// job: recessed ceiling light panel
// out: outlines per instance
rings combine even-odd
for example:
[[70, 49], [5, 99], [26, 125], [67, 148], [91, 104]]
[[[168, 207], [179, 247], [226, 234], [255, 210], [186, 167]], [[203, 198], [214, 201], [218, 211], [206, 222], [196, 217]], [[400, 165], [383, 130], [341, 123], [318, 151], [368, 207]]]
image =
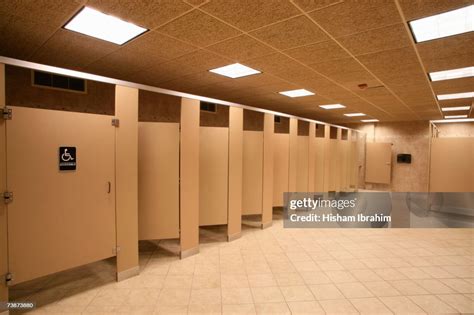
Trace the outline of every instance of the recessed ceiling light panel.
[[316, 94], [305, 89], [295, 89], [297, 90], [292, 90], [280, 92], [278, 93], [292, 98], [301, 97], [314, 95]]
[[430, 122], [437, 123], [446, 123], [463, 122], [474, 122], [474, 118], [466, 118], [462, 119], [449, 119], [437, 120], [433, 120]]
[[444, 107], [443, 106], [442, 111], [446, 112], [451, 111], [458, 111], [469, 110], [470, 108], [470, 106], [460, 106], [456, 107]]
[[437, 95], [438, 100], [446, 100], [457, 99], [470, 98], [474, 97], [474, 92], [464, 92], [466, 93], [461, 93], [447, 94]]
[[377, 122], [380, 120], [376, 119], [364, 119], [360, 121], [363, 122], [368, 123], [371, 122]]
[[225, 76], [231, 78], [237, 78], [252, 75], [262, 73], [259, 71], [246, 66], [239, 63], [234, 63], [236, 64], [232, 64], [218, 68], [213, 69], [209, 70], [210, 72]]
[[426, 41], [445, 37], [464, 33], [474, 31], [474, 5], [469, 6], [424, 18], [423, 18], [409, 22], [411, 28], [416, 42], [418, 43]]
[[343, 114], [348, 117], [353, 117], [366, 116], [366, 114], [362, 113], [345, 113], [347, 114]]
[[347, 107], [341, 104], [329, 104], [327, 105], [320, 105], [318, 106], [324, 109], [341, 109]]
[[474, 66], [472, 67], [468, 67], [449, 70], [434, 72], [429, 73], [429, 74], [431, 81], [438, 81], [455, 79], [462, 78], [470, 77], [474, 77]]
[[443, 117], [446, 119], [451, 119], [462, 118], [466, 118], [469, 116], [465, 115], [448, 115]]
[[148, 30], [129, 22], [124, 21], [116, 17], [109, 15], [103, 13], [88, 7], [84, 7], [81, 11], [72, 18], [64, 27], [66, 29], [120, 45], [125, 43], [143, 33]]

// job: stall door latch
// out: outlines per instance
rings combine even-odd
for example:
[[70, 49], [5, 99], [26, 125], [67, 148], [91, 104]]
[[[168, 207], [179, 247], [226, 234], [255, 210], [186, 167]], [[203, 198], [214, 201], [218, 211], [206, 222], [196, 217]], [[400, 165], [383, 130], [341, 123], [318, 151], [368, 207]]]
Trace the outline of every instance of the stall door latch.
[[116, 118], [112, 119], [112, 126], [117, 127], [121, 126], [120, 125], [120, 120]]
[[13, 274], [11, 273], [7, 273], [5, 276], [5, 282], [6, 286], [12, 286], [13, 284], [13, 279], [14, 281]]
[[13, 192], [5, 191], [3, 194], [4, 203], [7, 204], [11, 203], [13, 200]]
[[5, 107], [0, 109], [1, 111], [2, 119], [5, 120], [11, 120], [12, 118], [12, 109], [10, 108]]

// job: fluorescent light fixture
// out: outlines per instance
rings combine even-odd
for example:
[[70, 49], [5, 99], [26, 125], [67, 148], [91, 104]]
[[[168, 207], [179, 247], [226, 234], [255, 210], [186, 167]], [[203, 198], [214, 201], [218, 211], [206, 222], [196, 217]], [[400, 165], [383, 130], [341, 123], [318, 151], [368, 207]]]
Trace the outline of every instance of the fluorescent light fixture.
[[211, 72], [228, 77], [233, 78], [237, 78], [252, 75], [262, 73], [259, 71], [246, 66], [239, 63], [234, 63], [236, 64], [232, 64], [225, 66], [209, 70]]
[[451, 119], [435, 120], [430, 121], [433, 123], [447, 123], [464, 122], [474, 122], [474, 118], [466, 118], [462, 119]]
[[474, 66], [470, 67], [468, 67], [449, 70], [434, 72], [429, 73], [429, 74], [431, 81], [435, 81], [448, 80], [462, 78], [470, 77], [474, 77]]
[[368, 123], [371, 122], [377, 122], [380, 120], [376, 119], [364, 119], [360, 121], [363, 122]]
[[366, 116], [366, 114], [362, 113], [345, 113], [347, 114], [343, 114], [348, 117], [353, 117]]
[[435, 95], [437, 96], [439, 101], [450, 100], [455, 100], [461, 98], [469, 98], [474, 97], [474, 92], [464, 92], [466, 93], [461, 93], [447, 94]]
[[314, 95], [316, 94], [305, 89], [295, 89], [297, 90], [292, 90], [280, 92], [278, 93], [292, 98], [307, 96]]
[[320, 105], [319, 107], [323, 108], [324, 109], [339, 109], [347, 107], [341, 104], [329, 104], [327, 105]]
[[411, 28], [416, 41], [418, 43], [426, 41], [445, 37], [464, 33], [474, 31], [474, 5], [469, 6], [424, 18], [423, 18], [409, 22]]
[[147, 31], [147, 29], [141, 27], [113, 16], [105, 14], [88, 7], [84, 7], [81, 11], [72, 18], [64, 27], [66, 29], [77, 32], [100, 39], [121, 45]]
[[466, 118], [469, 116], [467, 115], [448, 115], [443, 117], [446, 119], [451, 119], [462, 118]]
[[443, 107], [442, 110], [443, 112], [454, 111], [458, 111], [469, 110], [470, 108], [470, 106], [459, 106], [457, 107]]

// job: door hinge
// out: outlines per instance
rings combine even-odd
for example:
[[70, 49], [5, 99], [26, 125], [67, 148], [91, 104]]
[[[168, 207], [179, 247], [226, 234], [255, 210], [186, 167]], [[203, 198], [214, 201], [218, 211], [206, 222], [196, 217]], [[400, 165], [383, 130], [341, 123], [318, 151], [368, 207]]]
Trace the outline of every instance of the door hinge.
[[112, 126], [117, 127], [119, 127], [120, 123], [120, 120], [116, 118], [112, 119]]
[[11, 203], [13, 200], [13, 192], [5, 191], [3, 194], [4, 203], [7, 204]]
[[5, 282], [6, 286], [11, 286], [13, 285], [13, 281], [14, 279], [13, 274], [9, 272], [5, 276]]
[[5, 120], [11, 120], [12, 118], [12, 109], [7, 107], [5, 107], [1, 109], [2, 119]]
[[112, 249], [112, 253], [116, 255], [118, 254], [119, 251], [120, 253], [120, 246], [117, 246]]

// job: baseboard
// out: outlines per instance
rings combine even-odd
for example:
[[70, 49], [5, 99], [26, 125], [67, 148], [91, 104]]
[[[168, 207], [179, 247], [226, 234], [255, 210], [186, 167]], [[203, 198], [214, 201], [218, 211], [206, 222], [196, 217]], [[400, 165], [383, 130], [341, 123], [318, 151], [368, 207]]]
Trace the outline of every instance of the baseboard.
[[180, 252], [180, 259], [184, 259], [191, 256], [195, 255], [199, 253], [199, 245], [195, 247], [190, 249], [185, 250]]
[[237, 232], [239, 233], [235, 233], [231, 235], [228, 235], [227, 238], [228, 242], [230, 242], [240, 238], [241, 236], [241, 232]]
[[127, 279], [138, 275], [139, 273], [139, 266], [138, 266], [131, 268], [121, 272], [117, 272], [117, 277], [116, 277], [118, 282], [122, 281]]
[[263, 221], [261, 224], [261, 229], [265, 229], [271, 226], [272, 226], [272, 221], [269, 221], [264, 223]]

